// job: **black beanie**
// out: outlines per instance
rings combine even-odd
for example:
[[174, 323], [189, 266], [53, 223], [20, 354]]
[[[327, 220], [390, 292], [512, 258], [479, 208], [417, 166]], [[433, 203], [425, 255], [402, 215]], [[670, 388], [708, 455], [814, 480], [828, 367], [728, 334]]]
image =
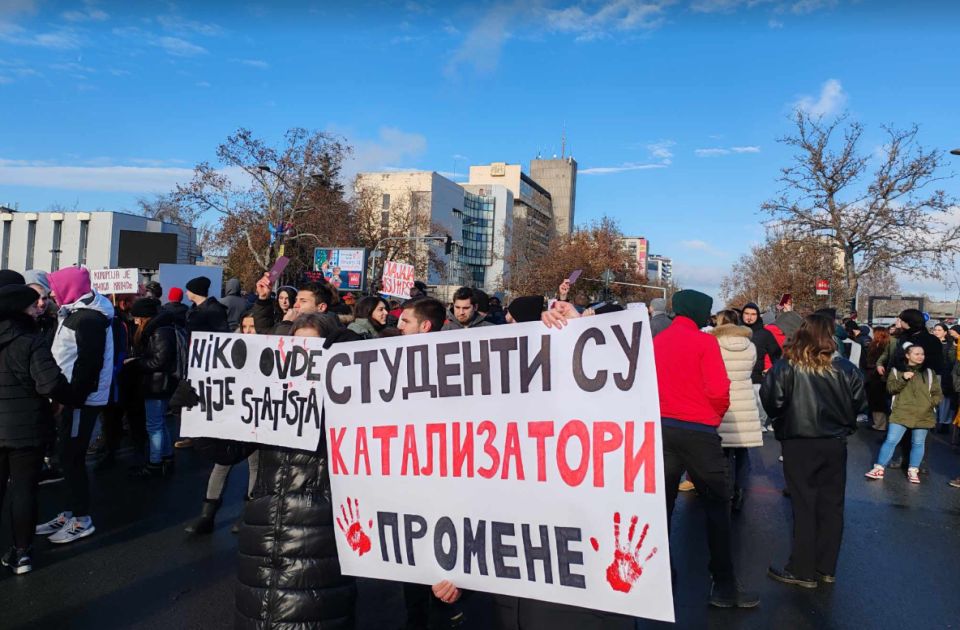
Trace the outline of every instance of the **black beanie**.
[[26, 285], [25, 280], [23, 275], [13, 270], [7, 269], [2, 269], [0, 272], [0, 287], [11, 285]]
[[519, 323], [538, 321], [540, 318], [543, 310], [544, 300], [543, 296], [521, 296], [512, 300], [507, 309], [514, 320]]
[[209, 295], [209, 290], [211, 283], [210, 279], [206, 277], [201, 276], [189, 280], [186, 284], [186, 289], [197, 296], [206, 297]]
[[917, 309], [906, 309], [899, 314], [899, 319], [908, 325], [909, 330], [914, 331], [922, 330], [925, 326], [925, 320], [922, 312]]
[[713, 301], [711, 297], [698, 291], [692, 290], [683, 290], [674, 294], [672, 300], [674, 312], [676, 316], [683, 316], [693, 320], [696, 325], [701, 328], [705, 327], [709, 323]]
[[160, 301], [152, 297], [145, 297], [136, 300], [131, 307], [130, 314], [132, 317], [153, 318], [159, 313], [160, 305]]
[[8, 284], [0, 288], [0, 315], [9, 315], [23, 312], [26, 308], [39, 299], [39, 293], [30, 287], [22, 284]]

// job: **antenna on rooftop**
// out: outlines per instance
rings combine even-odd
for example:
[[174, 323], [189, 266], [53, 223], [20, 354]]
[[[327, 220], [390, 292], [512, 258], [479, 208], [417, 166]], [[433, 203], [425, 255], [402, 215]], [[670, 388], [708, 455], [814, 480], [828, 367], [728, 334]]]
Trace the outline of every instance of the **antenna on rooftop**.
[[565, 122], [562, 127], [561, 150], [561, 159], [565, 158], [566, 139], [565, 126]]

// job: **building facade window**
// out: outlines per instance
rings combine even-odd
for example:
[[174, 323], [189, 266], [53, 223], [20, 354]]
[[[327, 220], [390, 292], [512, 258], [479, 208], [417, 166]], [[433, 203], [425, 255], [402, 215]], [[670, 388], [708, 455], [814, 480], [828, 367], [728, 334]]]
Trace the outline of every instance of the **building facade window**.
[[80, 222], [79, 241], [78, 264], [81, 265], [86, 265], [87, 261], [87, 252], [89, 232], [89, 220], [83, 220]]
[[63, 220], [57, 220], [53, 222], [53, 239], [51, 251], [51, 271], [57, 271], [60, 267], [60, 261]]
[[30, 270], [34, 268], [34, 254], [36, 235], [37, 221], [32, 220], [28, 222], [25, 269]]

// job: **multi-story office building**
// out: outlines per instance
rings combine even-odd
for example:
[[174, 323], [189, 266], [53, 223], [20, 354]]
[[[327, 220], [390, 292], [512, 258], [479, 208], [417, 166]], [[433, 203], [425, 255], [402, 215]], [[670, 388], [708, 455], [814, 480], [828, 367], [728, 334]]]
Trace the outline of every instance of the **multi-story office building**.
[[553, 217], [553, 204], [550, 192], [530, 177], [523, 173], [521, 165], [498, 162], [488, 165], [470, 166], [469, 185], [501, 185], [511, 192], [513, 199], [513, 233], [514, 243], [531, 252], [544, 252], [555, 232]]
[[552, 200], [552, 209], [554, 224], [557, 233], [562, 235], [571, 234], [575, 224], [575, 210], [577, 163], [572, 157], [564, 157], [549, 159], [535, 159], [530, 162], [530, 177], [541, 186], [549, 192]]
[[[383, 237], [420, 237], [442, 231], [450, 234], [454, 242], [450, 255], [446, 255], [442, 244], [424, 242], [414, 248], [416, 260], [402, 260], [416, 265], [418, 274], [430, 284], [437, 286], [438, 296], [445, 297], [459, 286], [472, 286], [492, 292], [499, 288], [505, 272], [505, 259], [512, 220], [513, 196], [503, 185], [459, 185], [433, 171], [360, 173], [357, 179], [355, 194], [368, 197], [361, 202], [377, 204]], [[428, 251], [433, 251], [434, 259], [443, 258], [442, 268], [428, 263]]]
[[23, 212], [4, 207], [0, 213], [2, 228], [2, 242], [0, 246], [0, 267], [22, 272], [31, 269], [54, 271], [64, 267], [81, 265], [91, 269], [114, 268], [139, 268], [146, 276], [158, 271], [160, 263], [194, 264], [199, 256], [194, 229], [141, 216], [106, 211], [88, 212]]
[[621, 241], [624, 247], [630, 256], [632, 261], [634, 261], [637, 272], [643, 277], [647, 277], [647, 264], [649, 249], [649, 241], [643, 237], [623, 237]]
[[650, 255], [647, 259], [647, 279], [656, 282], [666, 285], [672, 283], [672, 259], [666, 256], [654, 255]]

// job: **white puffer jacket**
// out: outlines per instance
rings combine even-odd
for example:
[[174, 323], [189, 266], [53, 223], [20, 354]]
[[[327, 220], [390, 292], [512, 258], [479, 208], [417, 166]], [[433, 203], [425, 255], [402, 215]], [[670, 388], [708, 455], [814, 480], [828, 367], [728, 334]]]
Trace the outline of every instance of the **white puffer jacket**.
[[751, 340], [751, 330], [745, 327], [726, 324], [711, 330], [712, 334], [717, 337], [728, 376], [731, 382], [730, 391], [730, 406], [723, 418], [718, 430], [724, 448], [745, 448], [762, 446], [763, 442], [761, 425], [751, 377], [752, 370], [756, 360], [756, 349]]

